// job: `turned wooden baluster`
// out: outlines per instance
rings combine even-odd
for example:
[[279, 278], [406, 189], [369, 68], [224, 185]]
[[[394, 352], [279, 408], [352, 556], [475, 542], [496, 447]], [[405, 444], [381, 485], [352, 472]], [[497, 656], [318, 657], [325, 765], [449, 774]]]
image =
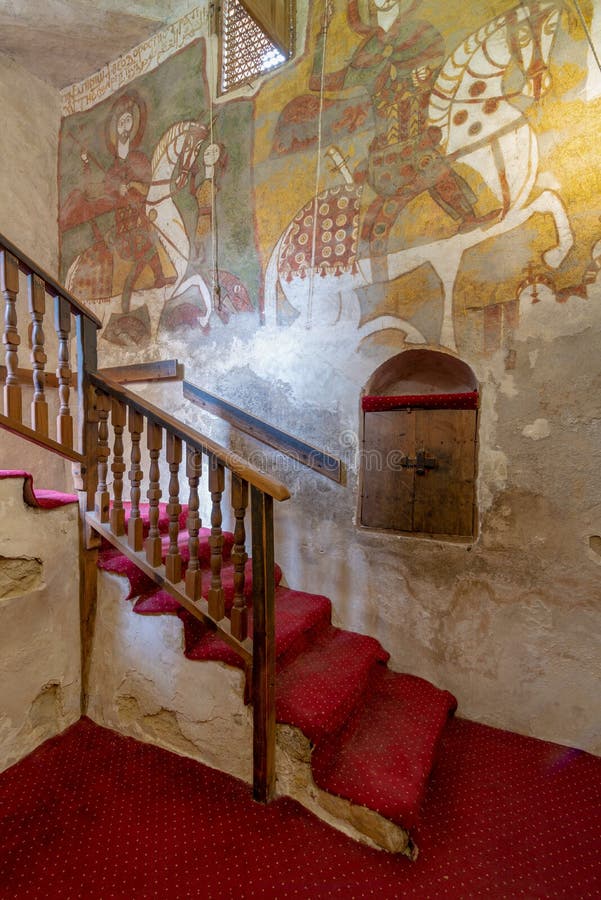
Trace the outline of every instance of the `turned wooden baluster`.
[[217, 621], [221, 620], [225, 615], [224, 595], [221, 578], [223, 536], [221, 526], [222, 522], [221, 499], [225, 487], [224, 468], [214, 455], [209, 455], [209, 488], [212, 500], [211, 521], [211, 534], [209, 540], [211, 554], [210, 558], [211, 574], [211, 586], [208, 592], [208, 608], [210, 616]]
[[4, 389], [4, 414], [11, 419], [22, 422], [22, 396], [17, 374], [18, 364], [18, 347], [20, 343], [20, 339], [17, 328], [17, 320], [16, 301], [19, 288], [19, 271], [17, 258], [4, 249], [0, 254], [0, 287], [5, 299], [5, 311], [3, 341], [5, 348], [6, 379]]
[[48, 437], [48, 406], [45, 395], [45, 366], [47, 358], [44, 348], [45, 337], [43, 329], [43, 319], [46, 307], [45, 300], [45, 283], [40, 277], [31, 273], [28, 277], [28, 293], [29, 309], [32, 321], [32, 345], [31, 358], [33, 373], [33, 399], [31, 405], [31, 425], [33, 430]]
[[69, 343], [71, 327], [71, 311], [68, 303], [63, 297], [56, 295], [55, 300], [55, 328], [58, 340], [58, 364], [56, 370], [56, 375], [58, 382], [59, 411], [57, 417], [57, 441], [67, 448], [73, 448], [73, 421], [69, 408], [71, 377]]
[[180, 438], [168, 431], [166, 446], [166, 456], [170, 471], [169, 490], [169, 502], [167, 506], [167, 512], [169, 519], [169, 546], [165, 562], [166, 576], [171, 582], [178, 583], [182, 577], [182, 561], [179, 551], [178, 543], [179, 527], [179, 519], [181, 511], [181, 505], [179, 501], [179, 468], [182, 458], [182, 442]]
[[139, 506], [141, 494], [141, 483], [143, 476], [141, 465], [141, 453], [140, 442], [143, 429], [143, 415], [130, 407], [128, 419], [128, 428], [131, 439], [131, 468], [128, 474], [130, 485], [130, 516], [128, 522], [128, 544], [131, 549], [140, 552], [143, 548], [143, 524], [140, 514]]
[[97, 488], [95, 496], [95, 514], [102, 523], [109, 523], [109, 515], [110, 499], [107, 486], [108, 460], [110, 453], [108, 436], [109, 437], [108, 419], [111, 406], [111, 399], [105, 394], [97, 393], [96, 404], [99, 422], [98, 427], [97, 461], [98, 479]]
[[245, 567], [248, 556], [245, 550], [246, 535], [245, 530], [245, 516], [248, 503], [248, 483], [232, 473], [231, 495], [235, 518], [234, 543], [231, 556], [234, 567], [234, 596], [231, 617], [231, 634], [242, 642], [247, 637], [248, 629], [248, 619], [246, 603], [244, 593]]
[[145, 544], [146, 557], [149, 564], [154, 567], [160, 566], [162, 562], [162, 555], [161, 538], [158, 526], [159, 516], [159, 501], [162, 494], [159, 483], [160, 477], [159, 457], [162, 446], [162, 427], [149, 419], [147, 430], [147, 445], [150, 457], [149, 480], [149, 487], [147, 491], [147, 497], [149, 501], [149, 532]]
[[117, 537], [125, 534], [125, 513], [122, 500], [123, 490], [123, 478], [126, 468], [123, 455], [124, 450], [123, 433], [126, 422], [126, 405], [113, 397], [111, 419], [114, 432], [114, 450], [111, 468], [113, 475], [113, 503], [110, 513], [110, 524], [111, 530]]
[[187, 443], [186, 452], [186, 466], [189, 485], [189, 494], [187, 522], [189, 555], [189, 560], [185, 579], [186, 593], [192, 600], [197, 601], [201, 594], [201, 577], [200, 564], [198, 556], [199, 548], [199, 539], [198, 534], [202, 523], [199, 514], [199, 498], [198, 487], [202, 469], [202, 459], [201, 452]]

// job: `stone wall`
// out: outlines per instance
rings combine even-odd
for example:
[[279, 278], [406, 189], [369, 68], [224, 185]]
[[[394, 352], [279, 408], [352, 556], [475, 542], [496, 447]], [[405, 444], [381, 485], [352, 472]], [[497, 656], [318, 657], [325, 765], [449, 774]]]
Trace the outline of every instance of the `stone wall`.
[[45, 740], [61, 731], [80, 717], [80, 675], [78, 529], [76, 504], [48, 511], [26, 506], [23, 501], [23, 478], [11, 478], [0, 481], [0, 771], [12, 765]]
[[[398, 22], [384, 22], [385, 40], [374, 31], [365, 4], [335, 4], [324, 42], [317, 7], [301, 3], [300, 49], [292, 63], [230, 96], [209, 98], [212, 45], [203, 39], [187, 48], [207, 77], [179, 110], [166, 62], [98, 106], [63, 120], [63, 227], [69, 234], [61, 270], [83, 286], [106, 324], [100, 344], [103, 365], [178, 356], [189, 380], [343, 460], [346, 479], [338, 485], [246, 439], [182, 401], [180, 385], [145, 387], [145, 394], [182, 418], [249, 455], [289, 485], [294, 497], [276, 510], [277, 556], [289, 585], [330, 595], [338, 624], [377, 636], [391, 653], [394, 668], [423, 676], [457, 693], [460, 716], [600, 752], [598, 683], [601, 514], [598, 350], [601, 322], [598, 126], [601, 115], [599, 85], [581, 24], [557, 3], [541, 3], [527, 21], [525, 5], [475, 3], [458, 10], [424, 1]], [[365, 531], [357, 524], [361, 422], [360, 395], [373, 373], [386, 360], [416, 345], [459, 356], [475, 372], [480, 388], [477, 533], [471, 542], [452, 542]], [[169, 216], [158, 194], [146, 208], [145, 241], [157, 241], [155, 266], [137, 274], [115, 249], [119, 202], [103, 214], [104, 239], [95, 243], [80, 198], [90, 171], [68, 138], [74, 128], [107, 169], [115, 163], [104, 137], [121, 99], [147, 116], [140, 150], [157, 165], [167, 125], [195, 116], [196, 162], [171, 183]], [[381, 115], [400, 111], [396, 144]], [[218, 162], [207, 163], [209, 142], [219, 145]], [[399, 180], [386, 207], [387, 178]], [[492, 53], [500, 61], [496, 75], [486, 67]], [[97, 175], [94, 196], [103, 195], [107, 184]], [[411, 112], [416, 125], [411, 135], [403, 132]], [[210, 290], [217, 267], [221, 293]], [[401, 46], [413, 47], [404, 62]]]

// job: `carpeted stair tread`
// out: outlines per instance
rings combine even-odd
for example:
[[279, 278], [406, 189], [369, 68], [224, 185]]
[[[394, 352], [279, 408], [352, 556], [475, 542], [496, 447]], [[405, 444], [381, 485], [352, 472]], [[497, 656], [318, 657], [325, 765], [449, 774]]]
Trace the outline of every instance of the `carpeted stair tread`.
[[276, 683], [276, 717], [278, 721], [299, 727], [312, 742], [317, 743], [340, 728], [363, 693], [374, 665], [387, 662], [389, 655], [373, 637], [342, 630], [329, 624], [320, 630], [305, 651], [297, 655], [279, 671]]
[[182, 609], [181, 604], [168, 592], [155, 586], [155, 589], [138, 597], [133, 606], [133, 611], [140, 615], [153, 615], [176, 614]]
[[[168, 534], [169, 518], [167, 511], [167, 504], [164, 502], [159, 502], [159, 507], [158, 530], [163, 534]], [[149, 503], [139, 503], [140, 514], [143, 524], [143, 531], [144, 537], [147, 537], [149, 529]], [[179, 528], [183, 531], [187, 526], [188, 508], [186, 504], [182, 505], [179, 517]], [[130, 501], [123, 501], [123, 507], [125, 511], [125, 518], [126, 528], [130, 517], [131, 505]]]
[[318, 786], [324, 790], [376, 811], [386, 818], [410, 829], [416, 822], [429, 777], [434, 765], [437, 747], [449, 716], [456, 708], [455, 698], [448, 692], [437, 688], [423, 679], [410, 675], [395, 673], [383, 667], [375, 667], [371, 673], [369, 684], [360, 704], [338, 733], [327, 735], [314, 749], [312, 757], [313, 776]]
[[[327, 597], [294, 590], [279, 585], [283, 573], [276, 565], [275, 620], [276, 656], [276, 721], [298, 727], [314, 745], [311, 763], [316, 784], [323, 790], [369, 809], [409, 830], [415, 825], [446, 720], [456, 707], [455, 698], [422, 679], [389, 671], [386, 665], [390, 656], [374, 638], [334, 627], [331, 623], [331, 603]], [[128, 576], [130, 580], [129, 597], [138, 597], [133, 609], [140, 615], [176, 614], [184, 625], [184, 653], [189, 660], [218, 661], [245, 670], [244, 660], [209, 627], [189, 613], [168, 592], [159, 588], [118, 550], [110, 546], [100, 552], [99, 567]], [[233, 603], [234, 569], [230, 559], [234, 535], [224, 531], [222, 577], [227, 614]], [[209, 529], [201, 529], [199, 536], [199, 556], [202, 574], [202, 594], [206, 597], [211, 583]], [[248, 604], [249, 632], [252, 636], [252, 560], [245, 567], [245, 595]], [[160, 524], [163, 559], [169, 547], [168, 526], [165, 504], [160, 505]], [[185, 572], [189, 558], [188, 534], [184, 529], [177, 538]], [[186, 510], [180, 516], [180, 527], [185, 529]], [[245, 694], [246, 702], [250, 697], [250, 687], [247, 676]], [[148, 504], [141, 509], [147, 521]]]
[[[146, 615], [152, 615], [176, 612], [183, 607], [166, 590], [157, 589], [153, 582], [153, 589], [139, 597], [134, 606], [134, 611], [139, 614]], [[221, 568], [221, 579], [223, 588], [226, 614], [230, 613], [233, 605], [234, 591], [234, 566], [232, 562], [227, 562]], [[253, 589], [252, 570], [252, 558], [246, 561], [245, 570], [244, 595], [247, 603], [251, 602]], [[211, 584], [212, 572], [203, 568], [201, 576], [201, 596], [206, 598]], [[274, 575], [276, 586], [280, 583], [282, 576], [281, 568], [275, 563], [274, 568]]]
[[56, 490], [46, 489], [34, 488], [33, 478], [32, 474], [24, 470], [18, 469], [0, 469], [0, 480], [15, 478], [23, 478], [23, 499], [26, 504], [32, 507], [48, 510], [59, 508], [68, 505], [78, 503], [78, 498], [76, 494]]
[[130, 589], [125, 599], [129, 600], [139, 595], [156, 589], [156, 583], [148, 576], [133, 562], [118, 549], [107, 543], [99, 552], [97, 564], [99, 569], [125, 577], [129, 580]]
[[[293, 590], [277, 586], [275, 593], [275, 628], [276, 658], [286, 657], [294, 646], [319, 629], [328, 627], [331, 613], [331, 603], [326, 597]], [[185, 654], [189, 659], [221, 661], [242, 668], [243, 664], [241, 657], [213, 632], [208, 631], [203, 625], [187, 613], [183, 612], [179, 615], [184, 624], [185, 646]], [[252, 635], [253, 618], [252, 607], [249, 611], [249, 634]]]
[[[156, 583], [147, 575], [132, 561], [108, 541], [104, 541], [98, 557], [98, 567], [104, 570], [127, 577], [130, 582], [130, 590], [126, 600], [142, 594], [147, 594], [156, 589]], [[199, 532], [199, 546], [198, 555], [201, 568], [208, 569], [210, 562], [210, 529], [202, 528]], [[188, 533], [184, 531], [178, 535], [178, 547], [183, 563], [184, 573], [189, 560]], [[230, 559], [233, 542], [233, 534], [229, 532], [223, 532], [222, 557], [225, 564]], [[167, 553], [169, 545], [169, 537], [165, 535], [161, 537], [163, 562]]]

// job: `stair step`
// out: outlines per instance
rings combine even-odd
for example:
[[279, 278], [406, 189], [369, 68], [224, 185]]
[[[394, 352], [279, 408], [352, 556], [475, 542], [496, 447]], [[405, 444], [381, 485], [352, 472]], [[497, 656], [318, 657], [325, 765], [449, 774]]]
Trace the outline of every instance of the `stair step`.
[[[163, 502], [159, 502], [159, 511], [158, 528], [161, 534], [168, 534], [169, 518], [167, 511], [167, 504]], [[143, 524], [143, 536], [147, 537], [149, 529], [149, 503], [139, 503], [140, 514]], [[187, 525], [187, 521], [188, 509], [187, 505], [182, 505], [179, 520], [179, 526], [182, 531], [186, 529]], [[125, 517], [126, 529], [130, 515], [131, 505], [130, 501], [123, 501], [123, 507], [125, 511]]]
[[[148, 594], [157, 589], [155, 581], [139, 569], [137, 565], [126, 556], [116, 547], [103, 539], [103, 546], [99, 554], [98, 567], [104, 570], [125, 576], [130, 580], [130, 590], [126, 599]], [[199, 548], [198, 555], [201, 568], [208, 569], [210, 562], [210, 546], [209, 542], [210, 530], [202, 528], [199, 532]], [[189, 560], [188, 533], [184, 531], [179, 533], [178, 546], [183, 563], [183, 572], [185, 572]], [[233, 541], [233, 534], [229, 532], [223, 532], [222, 557], [225, 565], [230, 558]], [[169, 537], [166, 535], [161, 537], [162, 549], [163, 562], [169, 546]]]
[[[327, 597], [292, 590], [287, 588], [277, 587], [275, 593], [275, 605], [276, 611], [275, 622], [276, 654], [278, 658], [288, 655], [295, 645], [304, 645], [304, 641], [318, 629], [328, 627], [331, 611], [331, 603]], [[203, 624], [183, 611], [180, 615], [184, 623], [185, 631], [185, 653], [187, 658], [197, 660], [217, 660], [243, 668], [243, 659], [214, 633], [207, 631]], [[249, 609], [249, 634], [252, 634], [253, 615]]]
[[317, 743], [339, 729], [363, 694], [373, 667], [387, 662], [389, 655], [374, 638], [327, 625], [317, 635], [304, 652], [297, 655], [280, 670], [276, 683], [276, 717], [278, 721], [299, 727], [313, 743]]
[[[325, 792], [366, 809], [401, 827], [403, 835], [415, 825], [444, 727], [457, 704], [452, 695], [415, 676], [391, 672], [386, 665], [390, 656], [374, 638], [334, 627], [331, 623], [331, 603], [327, 597], [294, 590], [279, 585], [283, 573], [276, 565], [275, 619], [276, 649], [276, 721], [298, 727], [314, 745], [311, 764], [315, 784]], [[189, 660], [219, 661], [244, 670], [244, 660], [211, 629], [180, 606], [166, 591], [160, 589], [117, 549], [109, 547], [101, 552], [98, 566], [128, 576], [131, 586], [129, 597], [139, 596], [133, 608], [141, 615], [176, 614], [183, 621], [185, 654]], [[234, 535], [224, 531], [222, 577], [227, 611], [233, 603], [234, 570], [230, 558]], [[202, 573], [202, 592], [205, 597], [211, 582], [209, 529], [201, 529], [199, 536], [199, 555]], [[247, 562], [245, 572], [245, 594], [249, 607], [249, 632], [252, 636], [252, 561]], [[163, 559], [169, 546], [165, 504], [161, 504], [160, 517]], [[185, 530], [178, 535], [178, 546], [186, 569], [188, 561], [188, 536]], [[368, 823], [366, 833], [381, 843], [377, 822], [373, 836]], [[250, 686], [247, 679], [245, 699], [250, 700]], [[185, 512], [181, 512], [180, 527], [185, 528]]]
[[[148, 615], [176, 612], [183, 607], [168, 592], [162, 589], [157, 589], [153, 581], [153, 589], [141, 595], [134, 605], [134, 611], [139, 614]], [[224, 595], [226, 614], [230, 613], [233, 604], [234, 592], [234, 565], [230, 562], [224, 565], [221, 570], [221, 577]], [[252, 598], [253, 581], [252, 576], [252, 558], [246, 561], [245, 570], [244, 595], [248, 603]], [[211, 584], [211, 571], [203, 569], [201, 579], [201, 595], [206, 598]], [[282, 576], [281, 568], [275, 563], [274, 568], [275, 583], [279, 586]]]
[[338, 733], [327, 735], [312, 752], [312, 767], [315, 783], [324, 790], [376, 811], [386, 818], [409, 829], [415, 824], [430, 774], [434, 765], [438, 744], [449, 715], [457, 708], [455, 698], [449, 693], [418, 677], [393, 672], [383, 667], [374, 667], [362, 702]]

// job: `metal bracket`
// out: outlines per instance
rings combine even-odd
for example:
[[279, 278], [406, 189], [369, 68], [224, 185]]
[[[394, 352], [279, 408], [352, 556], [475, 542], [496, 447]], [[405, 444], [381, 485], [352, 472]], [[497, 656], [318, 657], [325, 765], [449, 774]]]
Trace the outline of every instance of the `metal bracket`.
[[401, 466], [404, 468], [416, 468], [416, 475], [425, 475], [427, 469], [432, 469], [437, 468], [438, 462], [436, 458], [427, 456], [425, 449], [417, 451], [415, 460], [407, 456], [401, 458]]

